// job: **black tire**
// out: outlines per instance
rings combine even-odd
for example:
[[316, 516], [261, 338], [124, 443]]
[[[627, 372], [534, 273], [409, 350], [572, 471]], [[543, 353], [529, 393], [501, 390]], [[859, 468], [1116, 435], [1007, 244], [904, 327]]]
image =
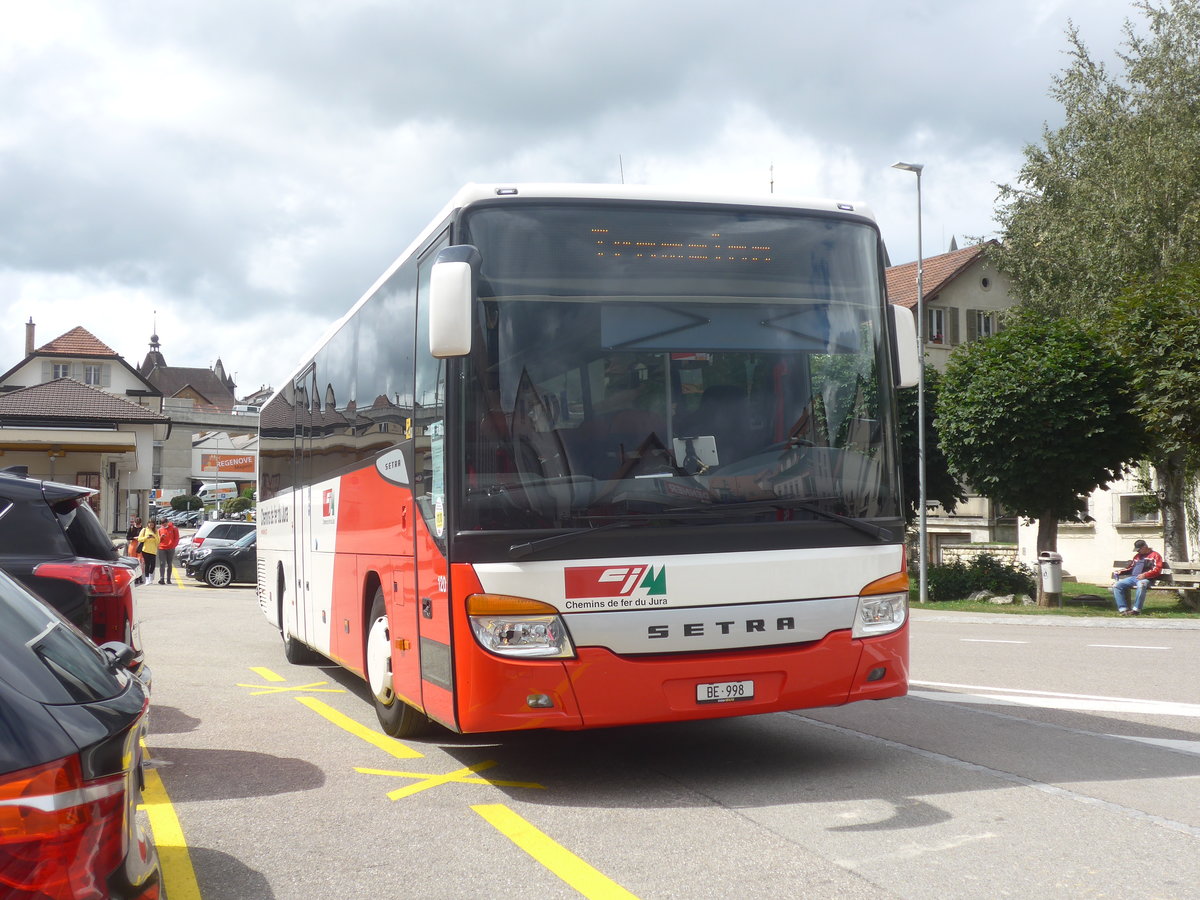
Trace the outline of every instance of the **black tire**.
[[[390, 649], [391, 637], [382, 588], [376, 587], [370, 614], [365, 624], [364, 632], [366, 639], [365, 666], [367, 683], [372, 694], [377, 717], [381, 727], [386, 734], [396, 737], [407, 738], [416, 737], [426, 733], [431, 729], [432, 723], [423, 713], [408, 705], [396, 695], [391, 685], [391, 658], [388, 652], [386, 662], [371, 652], [370, 645], [373, 630], [381, 629], [375, 636], [377, 641], [383, 640]], [[387, 666], [386, 670], [374, 671], [374, 666]], [[374, 683], [384, 685], [380, 690], [376, 690]]]
[[207, 567], [203, 574], [204, 581], [210, 586], [216, 588], [222, 588], [227, 586], [233, 582], [234, 578], [234, 573], [232, 568], [229, 564], [221, 562], [216, 562]]
[[284, 657], [289, 663], [295, 665], [313, 665], [323, 662], [323, 657], [291, 635], [283, 634]]
[[277, 613], [281, 637], [283, 642], [285, 659], [292, 665], [311, 665], [320, 663], [324, 660], [320, 655], [297, 639], [285, 631], [283, 609], [284, 602], [285, 582], [281, 571], [277, 579]]

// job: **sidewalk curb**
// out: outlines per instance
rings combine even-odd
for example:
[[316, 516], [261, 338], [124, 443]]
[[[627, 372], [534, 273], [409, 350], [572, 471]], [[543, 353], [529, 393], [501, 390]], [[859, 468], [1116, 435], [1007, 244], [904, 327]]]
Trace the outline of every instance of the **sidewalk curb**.
[[999, 613], [969, 613], [945, 612], [913, 605], [909, 607], [912, 622], [948, 622], [964, 624], [1005, 624], [1031, 626], [1037, 625], [1087, 627], [1102, 627], [1125, 628], [1136, 630], [1200, 630], [1200, 616], [1193, 620], [1183, 619], [1170, 619], [1158, 620], [1150, 618], [1133, 617], [1123, 618], [1058, 616], [1051, 614], [1026, 615]]

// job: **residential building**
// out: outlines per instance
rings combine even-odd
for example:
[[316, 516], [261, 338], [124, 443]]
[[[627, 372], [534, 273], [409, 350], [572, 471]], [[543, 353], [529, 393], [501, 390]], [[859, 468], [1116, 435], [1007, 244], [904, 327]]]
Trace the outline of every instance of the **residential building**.
[[25, 357], [0, 377], [0, 467], [26, 466], [31, 476], [87, 485], [97, 490], [94, 503], [103, 523], [115, 532], [124, 532], [130, 515], [147, 515], [151, 501], [163, 493], [191, 493], [203, 481], [232, 480], [247, 486], [256, 482], [258, 401], [270, 388], [261, 388], [246, 402], [237, 401], [234, 384], [219, 359], [212, 369], [167, 366], [156, 334], [151, 336], [151, 349], [141, 366], [135, 367], [80, 325], [40, 347], [35, 342], [35, 323], [26, 323]]
[[94, 505], [104, 524], [115, 532], [124, 531], [130, 515], [145, 509], [145, 499], [153, 485], [154, 448], [171, 437], [171, 419], [162, 413], [162, 395], [120, 356], [81, 326], [38, 348], [35, 341], [35, 326], [32, 319], [26, 325], [25, 357], [0, 377], [0, 466], [25, 466], [31, 476], [88, 486], [97, 490]]

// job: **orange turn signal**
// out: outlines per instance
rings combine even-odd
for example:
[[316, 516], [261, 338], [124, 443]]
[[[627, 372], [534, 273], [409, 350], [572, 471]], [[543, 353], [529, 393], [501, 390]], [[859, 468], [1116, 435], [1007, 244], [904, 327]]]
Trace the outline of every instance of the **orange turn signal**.
[[466, 602], [468, 615], [477, 616], [549, 615], [558, 615], [558, 609], [541, 601], [505, 595], [487, 594], [473, 594], [468, 596]]
[[909, 589], [909, 579], [906, 571], [901, 571], [876, 580], [863, 587], [859, 592], [859, 596], [875, 595], [895, 593], [907, 593]]

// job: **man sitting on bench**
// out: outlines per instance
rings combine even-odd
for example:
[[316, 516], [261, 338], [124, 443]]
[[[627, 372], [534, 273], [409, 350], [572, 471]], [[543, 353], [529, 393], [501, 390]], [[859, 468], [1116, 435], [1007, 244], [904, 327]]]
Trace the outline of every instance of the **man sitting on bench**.
[[[1140, 615], [1146, 594], [1157, 576], [1161, 574], [1164, 564], [1162, 557], [1158, 552], [1150, 549], [1144, 540], [1137, 540], [1134, 545], [1135, 555], [1129, 565], [1113, 574], [1115, 580], [1112, 588], [1118, 611], [1123, 616]], [[1133, 604], [1130, 606], [1128, 595], [1130, 588], [1135, 588]]]

